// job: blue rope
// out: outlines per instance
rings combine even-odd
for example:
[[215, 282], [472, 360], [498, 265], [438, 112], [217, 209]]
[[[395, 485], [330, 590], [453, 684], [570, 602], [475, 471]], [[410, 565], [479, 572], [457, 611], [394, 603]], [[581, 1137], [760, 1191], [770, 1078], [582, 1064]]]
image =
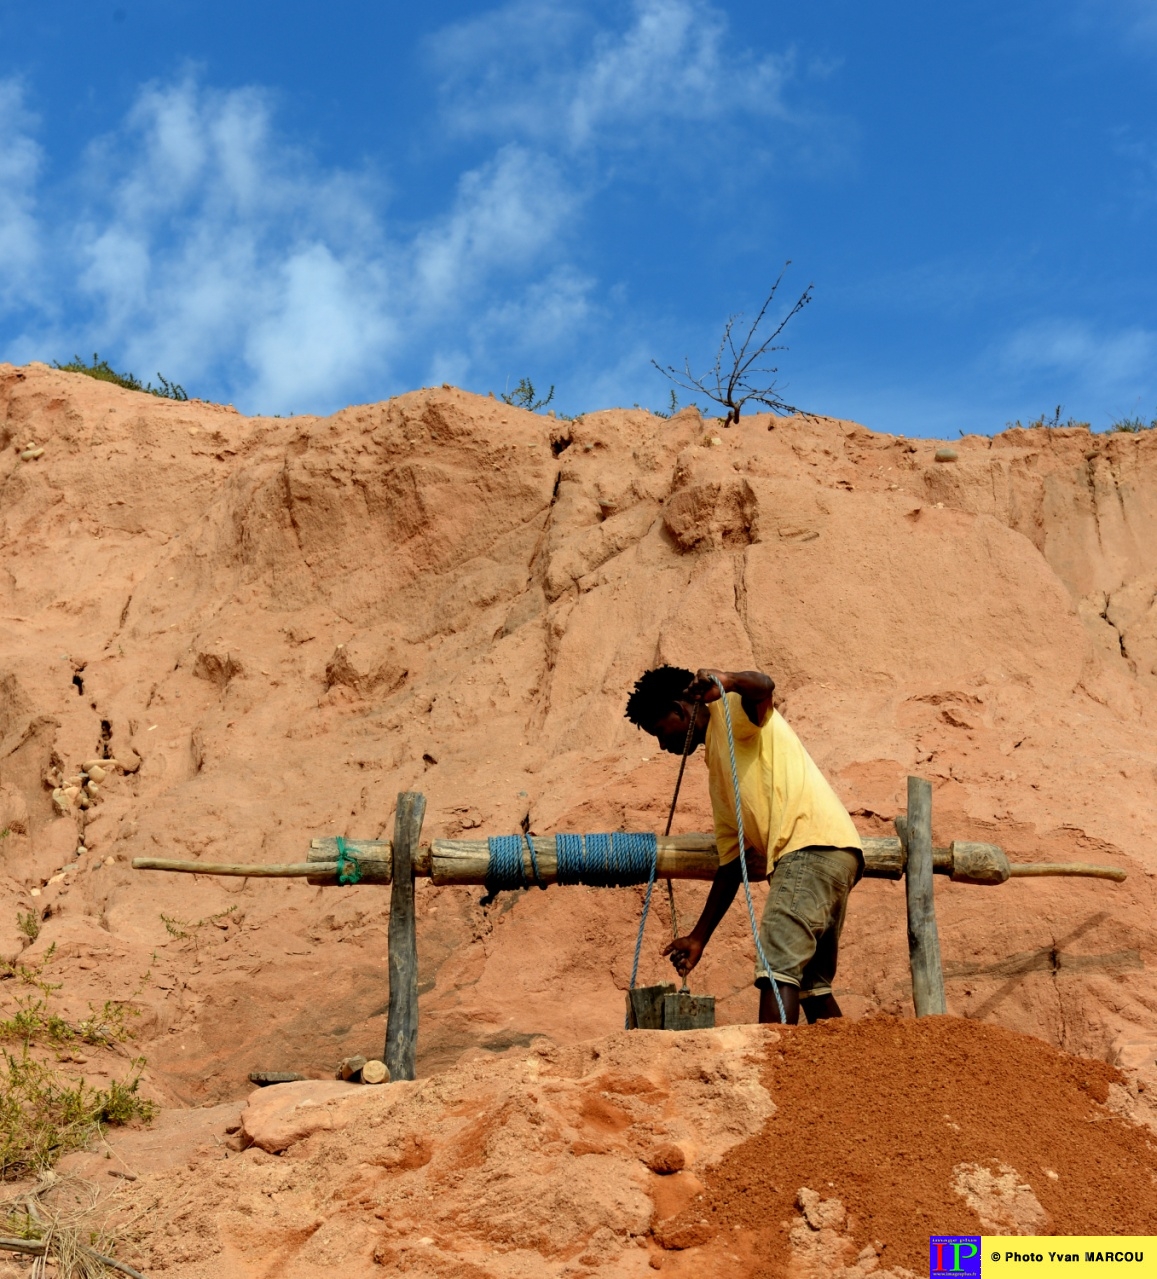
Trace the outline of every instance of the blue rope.
[[542, 880], [539, 870], [535, 848], [529, 834], [518, 835], [494, 836], [488, 838], [489, 857], [488, 872], [486, 879], [487, 896], [483, 900], [485, 905], [501, 891], [528, 888], [530, 884], [526, 877], [523, 859], [523, 842], [529, 848], [533, 883], [544, 891], [548, 885]]
[[338, 883], [342, 885], [353, 885], [359, 883], [362, 878], [362, 871], [358, 858], [347, 851], [344, 837], [336, 835], [337, 857], [336, 869]]
[[786, 1023], [785, 1009], [778, 989], [778, 985], [762, 947], [756, 923], [745, 855], [745, 840], [740, 790], [730, 709], [726, 693], [720, 680], [713, 676], [713, 681], [719, 689], [727, 732], [731, 775], [735, 804], [739, 855], [750, 924], [756, 951], [763, 969], [767, 972], [782, 1024]]
[[[593, 887], [620, 887], [653, 882], [657, 867], [657, 838], [653, 832], [616, 832], [597, 834], [561, 834], [556, 837], [557, 882], [561, 884], [581, 884]], [[542, 881], [533, 842], [529, 836], [506, 835], [488, 837], [489, 863], [486, 885], [491, 896], [498, 892], [529, 887], [532, 882], [545, 889], [547, 885]], [[532, 879], [527, 879], [523, 854], [523, 842], [530, 852]]]

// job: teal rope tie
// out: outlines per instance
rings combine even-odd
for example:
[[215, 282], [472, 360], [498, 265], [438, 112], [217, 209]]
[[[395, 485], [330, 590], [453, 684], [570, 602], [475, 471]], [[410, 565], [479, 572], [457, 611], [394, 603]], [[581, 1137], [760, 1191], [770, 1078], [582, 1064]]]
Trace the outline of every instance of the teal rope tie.
[[751, 930], [757, 954], [763, 968], [767, 973], [782, 1024], [786, 1024], [786, 1014], [777, 983], [762, 947], [756, 922], [745, 854], [745, 840], [740, 790], [730, 709], [726, 693], [720, 680], [713, 676], [713, 681], [719, 689], [727, 732], [731, 776], [735, 806], [739, 855]]
[[362, 881], [362, 870], [359, 859], [347, 850], [344, 838], [338, 834], [336, 838], [337, 852], [337, 880], [340, 885], [354, 885]]

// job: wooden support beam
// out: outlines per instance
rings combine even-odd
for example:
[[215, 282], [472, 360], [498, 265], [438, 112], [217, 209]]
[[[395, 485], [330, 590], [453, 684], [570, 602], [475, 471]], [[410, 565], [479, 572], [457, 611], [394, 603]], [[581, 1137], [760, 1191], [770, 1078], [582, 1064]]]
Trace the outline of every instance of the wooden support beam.
[[946, 1005], [934, 901], [932, 827], [931, 813], [932, 799], [931, 785], [927, 780], [910, 776], [908, 780], [908, 806], [905, 821], [897, 820], [897, 828], [906, 850], [906, 869], [905, 878], [909, 951], [914, 1005], [917, 1017], [946, 1013]]
[[426, 803], [422, 793], [406, 792], [397, 796], [392, 854], [393, 871], [388, 938], [389, 1002], [385, 1048], [385, 1063], [391, 1081], [414, 1079], [418, 1025], [418, 980], [413, 861], [418, 850]]

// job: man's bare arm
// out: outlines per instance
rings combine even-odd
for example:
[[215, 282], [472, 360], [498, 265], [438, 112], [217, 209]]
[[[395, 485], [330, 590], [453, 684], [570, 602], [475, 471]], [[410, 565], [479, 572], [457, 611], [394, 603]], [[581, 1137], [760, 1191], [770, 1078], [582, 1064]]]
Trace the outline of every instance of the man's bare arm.
[[728, 672], [711, 668], [702, 668], [697, 672], [696, 677], [685, 695], [691, 698], [701, 697], [704, 702], [718, 701], [719, 691], [714, 679], [718, 679], [723, 685], [725, 692], [739, 694], [747, 717], [753, 725], [762, 726], [773, 708], [775, 683], [767, 674], [757, 671]]
[[[718, 868], [710, 891], [698, 921], [691, 933], [668, 944], [663, 953], [669, 956], [679, 975], [684, 978], [697, 965], [708, 942], [734, 900], [742, 880], [742, 869], [737, 858]], [[750, 878], [763, 878], [766, 874], [766, 863], [763, 857], [749, 849], [748, 854], [748, 869]]]

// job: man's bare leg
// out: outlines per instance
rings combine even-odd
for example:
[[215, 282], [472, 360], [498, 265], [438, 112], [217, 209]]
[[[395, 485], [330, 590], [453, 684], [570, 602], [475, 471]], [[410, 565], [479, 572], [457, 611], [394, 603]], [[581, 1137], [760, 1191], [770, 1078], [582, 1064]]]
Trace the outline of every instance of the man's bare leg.
[[[759, 1022], [763, 1024], [780, 1022], [779, 1011], [772, 988], [769, 982], [764, 981], [760, 986]], [[786, 1016], [786, 1024], [797, 1025], [799, 1020], [800, 1004], [799, 991], [797, 987], [786, 983], [777, 983]]]
[[802, 1000], [802, 1007], [808, 1024], [813, 1024], [819, 1020], [842, 1017], [842, 1012], [832, 993], [824, 995], [807, 997]]

